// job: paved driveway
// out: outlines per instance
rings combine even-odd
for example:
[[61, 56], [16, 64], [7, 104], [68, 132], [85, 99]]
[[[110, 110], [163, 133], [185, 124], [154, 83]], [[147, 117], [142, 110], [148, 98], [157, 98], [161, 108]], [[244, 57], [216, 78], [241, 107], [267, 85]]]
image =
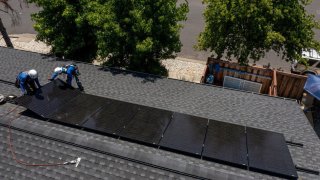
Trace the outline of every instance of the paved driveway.
[[31, 20], [30, 14], [39, 10], [39, 8], [32, 4], [27, 5], [24, 3], [22, 3], [22, 8], [20, 8], [20, 6], [19, 1], [23, 1], [21, 0], [10, 0], [10, 2], [11, 6], [19, 12], [20, 22], [20, 24], [16, 26], [12, 26], [12, 23], [9, 15], [4, 13], [0, 11], [0, 15], [4, 24], [6, 28], [8, 33], [11, 34], [31, 33], [36, 33], [36, 32], [33, 28], [33, 24], [34, 24]]
[[[195, 51], [193, 47], [196, 43], [198, 34], [203, 30], [204, 26], [204, 19], [202, 15], [205, 6], [203, 5], [201, 0], [189, 0], [190, 11], [188, 15], [188, 20], [184, 24], [184, 29], [182, 30], [180, 35], [183, 46], [181, 51], [178, 55], [182, 57], [204, 61], [205, 61], [210, 54], [209, 52], [203, 52]], [[36, 33], [32, 27], [33, 23], [30, 18], [30, 14], [39, 10], [39, 8], [33, 5], [29, 4], [29, 7], [24, 6], [21, 10], [18, 4], [19, 0], [11, 0], [11, 3], [14, 8], [19, 10], [21, 19], [21, 24], [15, 27], [11, 26], [11, 24], [9, 16], [1, 12], [0, 13], [9, 34], [30, 33]], [[266, 55], [266, 57], [260, 60], [258, 64], [266, 65], [270, 61], [271, 66], [276, 68], [281, 67], [282, 69], [289, 70], [290, 64], [284, 61], [274, 53], [271, 52]], [[320, 20], [320, 4], [319, 0], [315, 0], [311, 5], [307, 7], [308, 12], [316, 15], [316, 19]], [[319, 30], [316, 34], [316, 38], [320, 41], [320, 33]], [[184, 0], [178, 0], [178, 3], [184, 2]]]

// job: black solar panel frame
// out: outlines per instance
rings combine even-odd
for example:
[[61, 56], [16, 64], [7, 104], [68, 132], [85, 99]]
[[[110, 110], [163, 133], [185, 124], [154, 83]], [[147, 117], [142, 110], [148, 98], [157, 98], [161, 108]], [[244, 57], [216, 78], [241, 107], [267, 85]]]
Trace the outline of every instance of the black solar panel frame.
[[[292, 159], [283, 134], [254, 128], [246, 127], [247, 141], [248, 154], [249, 164], [249, 170], [251, 171], [258, 172], [288, 179], [297, 179], [298, 177], [295, 166]], [[284, 161], [287, 164], [283, 164]], [[270, 149], [270, 144], [272, 146]]]
[[[172, 116], [173, 112], [171, 111], [164, 110], [145, 106], [141, 106], [140, 105], [139, 110], [136, 114], [127, 125], [119, 134], [120, 138], [125, 140], [132, 141], [137, 143], [146, 145], [154, 147], [157, 147], [162, 137], [165, 130], [170, 123]], [[157, 130], [157, 132], [148, 135], [154, 136], [147, 140], [148, 137], [144, 136], [144, 134], [136, 135], [138, 134], [134, 133], [135, 129], [139, 128], [140, 127], [142, 128], [139, 130], [144, 130], [148, 127], [152, 127], [155, 130]], [[161, 116], [164, 121], [157, 121], [157, 125], [160, 123], [161, 126], [155, 126], [153, 124], [154, 119], [159, 120], [156, 118], [160, 117], [155, 116], [156, 113]], [[142, 120], [140, 120], [141, 116], [144, 117], [148, 117]]]
[[244, 169], [248, 169], [247, 149], [246, 140], [246, 136], [245, 127], [243, 126], [233, 124], [214, 120], [209, 120], [208, 128], [207, 130], [206, 139], [204, 143], [204, 147], [202, 155], [203, 159], [212, 161]]
[[[135, 104], [123, 102], [122, 101], [112, 100], [113, 101], [109, 104], [108, 104], [103, 107], [88, 119], [82, 126], [87, 129], [98, 133], [107, 134], [116, 137], [118, 137], [120, 133], [136, 114], [140, 106]], [[106, 125], [107, 122], [112, 123], [111, 127], [101, 127], [105, 125]], [[95, 126], [91, 124], [96, 124], [100, 127], [93, 127], [91, 126]], [[120, 114], [124, 116], [120, 117], [119, 116]], [[118, 118], [116, 117], [120, 118], [120, 123]], [[103, 123], [101, 126], [101, 122]]]
[[51, 113], [48, 117], [50, 119], [56, 121], [60, 123], [73, 125], [82, 127], [85, 122], [99, 110], [110, 102], [111, 101], [106, 98], [102, 98], [97, 96], [86, 94], [81, 94], [67, 102], [62, 106]]
[[[82, 92], [76, 89], [75, 89], [67, 84], [63, 81], [59, 79], [57, 79], [53, 81], [44, 85], [41, 89], [37, 91], [35, 95], [29, 96], [31, 95], [26, 95], [16, 98], [15, 101], [18, 104], [25, 107], [34, 112], [40, 115], [41, 117], [46, 118], [54, 111], [62, 106], [67, 102], [71, 100], [80, 94]], [[39, 99], [43, 99], [48, 101], [39, 101]]]
[[[160, 141], [159, 145], [161, 149], [169, 150], [170, 151], [177, 152], [191, 156], [197, 157], [201, 157], [202, 149], [203, 151], [203, 144], [206, 134], [208, 119], [189, 115], [175, 112], [172, 117], [171, 121], [164, 133]], [[201, 130], [200, 134], [197, 130]], [[191, 138], [190, 135], [195, 135]]]
[[[291, 179], [298, 179], [297, 173], [283, 135], [283, 134], [252, 128], [246, 127], [246, 135], [249, 164], [249, 170], [251, 171], [258, 172], [284, 178]], [[71, 102], [79, 96], [85, 96], [78, 90], [68, 85], [63, 81], [59, 79], [49, 83], [42, 87], [42, 92], [40, 91], [34, 96], [23, 96], [16, 99], [15, 102], [22, 106], [23, 106], [34, 112], [44, 118], [51, 118], [49, 119], [59, 123], [78, 127], [84, 129], [89, 129], [91, 128], [85, 127], [82, 125], [92, 118], [95, 114], [108, 105], [108, 103], [102, 104], [91, 113], [78, 124], [77, 125], [60, 122], [55, 120], [49, 115], [59, 110], [63, 105], [65, 103]], [[119, 130], [119, 136], [123, 139], [151, 146], [159, 147], [159, 144], [164, 135], [165, 131], [169, 126], [172, 120], [173, 112], [145, 106], [135, 105], [139, 107], [139, 111], [130, 119], [126, 125], [124, 123], [124, 128]], [[276, 153], [282, 152], [282, 156], [286, 156], [287, 160], [279, 160], [289, 162], [289, 169], [290, 173], [286, 173], [280, 172], [274, 167], [275, 171], [268, 169], [264, 169], [255, 165], [253, 152], [252, 149], [252, 141], [253, 134], [259, 137], [259, 133], [265, 134], [269, 134], [271, 138], [274, 135], [276, 141], [280, 142], [280, 150], [278, 149]], [[147, 114], [147, 118], [150, 114], [157, 112], [159, 116], [165, 114], [166, 120], [164, 124], [160, 129], [161, 133], [157, 133], [154, 141], [150, 142], [144, 141], [138, 138], [132, 137], [125, 135], [125, 133], [130, 127], [130, 125], [134, 125], [135, 121], [140, 119], [136, 119], [135, 120], [136, 116], [141, 116], [140, 112], [144, 118], [143, 111], [150, 111], [149, 115], [145, 112]], [[47, 107], [45, 108], [40, 104], [30, 105], [30, 102], [35, 101], [40, 97], [43, 96], [43, 98], [49, 98], [48, 93], [56, 93], [50, 98], [58, 97], [58, 104], [52, 104], [52, 99], [48, 101]], [[220, 161], [216, 159], [212, 159], [202, 156], [203, 159], [212, 160], [216, 162], [224, 164], [228, 164], [228, 162]], [[178, 152], [185, 154], [192, 155], [173, 148], [164, 148], [171, 151]], [[108, 102], [115, 101], [110, 99], [106, 98]], [[96, 131], [103, 132], [96, 129], [92, 129], [90, 130]], [[264, 162], [259, 162], [255, 164], [260, 164]], [[50, 109], [50, 112], [47, 112], [48, 108]], [[94, 95], [89, 95], [86, 97], [93, 96]], [[150, 119], [145, 121], [150, 122]], [[45, 94], [42, 94], [44, 90]], [[257, 155], [261, 157], [261, 154]], [[97, 98], [101, 97], [95, 96]], [[230, 165], [235, 165], [231, 163]], [[53, 92], [57, 90], [57, 92]], [[267, 157], [269, 158], [273, 156]]]

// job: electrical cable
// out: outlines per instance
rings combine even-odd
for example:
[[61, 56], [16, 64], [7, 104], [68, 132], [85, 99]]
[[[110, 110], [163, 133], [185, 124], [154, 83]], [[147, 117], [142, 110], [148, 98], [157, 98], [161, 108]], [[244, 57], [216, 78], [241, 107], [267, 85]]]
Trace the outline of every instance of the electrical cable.
[[[26, 162], [22, 160], [17, 159], [14, 147], [12, 141], [12, 128], [11, 128], [13, 120], [14, 120], [20, 117], [21, 115], [21, 114], [16, 118], [10, 119], [7, 127], [8, 131], [8, 137], [7, 139], [8, 147], [11, 153], [12, 159], [15, 160], [16, 163], [26, 166], [40, 167], [55, 166], [59, 166], [63, 165], [74, 164], [78, 162], [72, 161], [62, 162], [56, 163], [38, 164], [33, 164]], [[14, 111], [20, 106], [16, 105], [16, 107], [11, 110], [7, 113], [3, 115], [1, 116], [4, 117], [8, 115]]]
[[[196, 179], [208, 180], [210, 179], [197, 175], [195, 175], [184, 172], [177, 170], [171, 169], [166, 167], [160, 166], [146, 162], [141, 161], [123, 156], [111, 153], [97, 149], [90, 147], [74, 143], [74, 142], [65, 141], [60, 139], [57, 139], [53, 137], [47, 136], [30, 131], [12, 126], [12, 129], [26, 133], [36, 136], [48, 139], [54, 141], [62, 143], [73, 146], [79, 148], [80, 148], [97, 153], [99, 153], [117, 158], [135, 163], [154, 168], [178, 174]], [[4, 124], [0, 122], [0, 126], [9, 128], [9, 126], [8, 124]], [[7, 113], [10, 114], [10, 113], [11, 112]]]

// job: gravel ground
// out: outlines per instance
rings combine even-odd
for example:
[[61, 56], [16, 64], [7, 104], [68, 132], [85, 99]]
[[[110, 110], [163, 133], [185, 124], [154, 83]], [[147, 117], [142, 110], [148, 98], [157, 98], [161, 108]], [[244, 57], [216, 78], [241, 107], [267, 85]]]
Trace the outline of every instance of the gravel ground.
[[[39, 41], [36, 41], [35, 39], [36, 35], [34, 34], [11, 34], [10, 37], [15, 49], [17, 49], [29, 51], [36, 52], [40, 53], [45, 54], [49, 53], [51, 48], [44, 43]], [[0, 46], [6, 46], [4, 41], [1, 36], [0, 41]]]

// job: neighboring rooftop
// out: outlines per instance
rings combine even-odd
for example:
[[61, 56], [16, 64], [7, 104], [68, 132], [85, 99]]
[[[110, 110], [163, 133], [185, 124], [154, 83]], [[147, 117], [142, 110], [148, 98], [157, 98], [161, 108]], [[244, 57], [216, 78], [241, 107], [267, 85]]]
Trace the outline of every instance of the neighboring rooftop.
[[[13, 112], [9, 113], [16, 106], [8, 103], [0, 106], [0, 163], [0, 179], [111, 179], [120, 178], [151, 179], [182, 179], [197, 178], [220, 179], [274, 179], [275, 177], [249, 171], [198, 159], [100, 135], [40, 120], [27, 111], [20, 115], [26, 109], [21, 107], [16, 108]], [[302, 143], [304, 147], [288, 146], [294, 162], [298, 166], [318, 171], [320, 170], [320, 141], [296, 101], [215, 87], [158, 77], [140, 73], [104, 68], [83, 63], [78, 63], [81, 74], [80, 78], [86, 93], [143, 105], [207, 118], [276, 132], [283, 133], [287, 141]], [[19, 72], [33, 68], [39, 72], [40, 84], [45, 83], [55, 67], [69, 62], [40, 54], [0, 47], [0, 94], [20, 94], [19, 90], [5, 81], [14, 82], [16, 76]], [[71, 166], [32, 168], [19, 165], [12, 158], [10, 153], [7, 149], [7, 134], [6, 123], [13, 118], [18, 118], [12, 122], [14, 127], [13, 134], [14, 146], [19, 158], [29, 161], [42, 162], [54, 162], [60, 158], [71, 160], [80, 155], [83, 159], [78, 167]], [[303, 179], [320, 179], [320, 176], [302, 172], [297, 173]]]

